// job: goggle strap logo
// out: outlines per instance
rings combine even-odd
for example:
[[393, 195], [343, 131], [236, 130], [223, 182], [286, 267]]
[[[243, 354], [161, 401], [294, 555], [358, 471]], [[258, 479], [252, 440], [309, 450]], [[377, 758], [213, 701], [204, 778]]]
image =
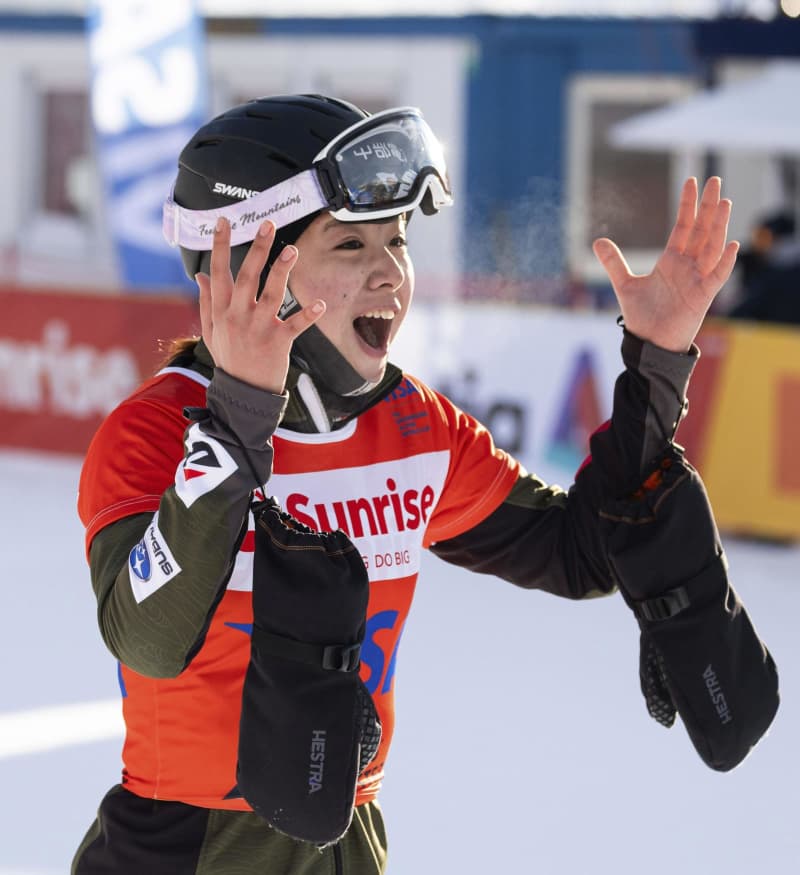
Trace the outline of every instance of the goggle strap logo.
[[173, 246], [183, 246], [194, 251], [211, 251], [216, 223], [220, 217], [227, 218], [231, 225], [231, 247], [253, 240], [259, 226], [267, 219], [273, 221], [278, 229], [326, 207], [328, 203], [320, 188], [315, 170], [307, 170], [252, 197], [224, 207], [208, 210], [188, 210], [176, 204], [172, 192], [164, 205], [162, 226], [165, 239]]

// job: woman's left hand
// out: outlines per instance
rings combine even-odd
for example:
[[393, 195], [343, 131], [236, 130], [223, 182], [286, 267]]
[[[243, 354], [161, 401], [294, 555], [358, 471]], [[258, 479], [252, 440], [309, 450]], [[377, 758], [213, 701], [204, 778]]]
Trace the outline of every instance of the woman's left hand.
[[633, 275], [617, 245], [607, 238], [596, 239], [592, 248], [608, 274], [620, 306], [626, 329], [640, 338], [665, 349], [677, 352], [688, 352], [714, 298], [731, 275], [740, 244], [726, 240], [732, 201], [720, 198], [721, 180], [715, 176], [707, 181], [698, 208], [698, 184], [694, 177], [687, 179], [683, 186], [677, 218], [664, 251], [649, 275]]

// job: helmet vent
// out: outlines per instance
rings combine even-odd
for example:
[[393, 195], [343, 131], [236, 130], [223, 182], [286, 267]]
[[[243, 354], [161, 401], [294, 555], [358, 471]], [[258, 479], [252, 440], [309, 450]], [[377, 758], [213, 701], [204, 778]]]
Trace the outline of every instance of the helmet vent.
[[275, 117], [273, 113], [266, 110], [266, 108], [262, 109], [258, 103], [254, 102], [253, 104], [248, 104], [244, 116], [248, 118], [253, 118], [263, 120], [273, 121]]
[[324, 134], [317, 131], [312, 128], [309, 129], [309, 134], [319, 140], [322, 145], [325, 145], [329, 142], [330, 138]]
[[298, 172], [304, 169], [298, 162], [289, 156], [282, 152], [277, 151], [273, 149], [267, 149], [267, 157], [271, 160], [281, 164], [293, 172]]

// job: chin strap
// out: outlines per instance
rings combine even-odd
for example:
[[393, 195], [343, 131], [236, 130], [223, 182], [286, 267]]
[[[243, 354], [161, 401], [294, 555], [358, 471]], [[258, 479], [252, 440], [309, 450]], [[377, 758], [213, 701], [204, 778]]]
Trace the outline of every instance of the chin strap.
[[[315, 325], [311, 325], [294, 342], [291, 355], [292, 360], [301, 371], [309, 375], [313, 380], [337, 395], [345, 397], [352, 397], [367, 394], [376, 387], [379, 383], [366, 381], [349, 363], [330, 340]], [[301, 309], [301, 306], [287, 285], [282, 304], [277, 316], [283, 320]]]
[[335, 394], [344, 397], [360, 396], [368, 393], [374, 389], [377, 383], [367, 381], [355, 371], [346, 359], [314, 324], [294, 340], [291, 357], [300, 370], [308, 374], [317, 382]]
[[403, 378], [402, 372], [390, 363], [382, 380], [370, 393], [357, 396], [347, 396], [337, 395], [320, 383], [316, 383], [308, 373], [301, 371], [294, 359], [290, 364], [287, 385], [289, 400], [282, 422], [283, 426], [291, 430], [305, 433], [326, 432], [335, 430], [367, 410], [384, 398], [397, 387]]

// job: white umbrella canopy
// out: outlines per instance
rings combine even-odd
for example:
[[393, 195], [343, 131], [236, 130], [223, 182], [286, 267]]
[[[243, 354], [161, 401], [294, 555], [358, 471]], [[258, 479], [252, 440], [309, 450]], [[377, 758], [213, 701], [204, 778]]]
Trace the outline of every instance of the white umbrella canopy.
[[647, 151], [679, 150], [684, 151], [751, 151], [800, 156], [800, 62], [781, 61], [767, 64], [762, 72], [748, 79], [727, 83], [644, 113], [633, 116], [613, 126], [609, 132], [609, 141], [614, 147]]

